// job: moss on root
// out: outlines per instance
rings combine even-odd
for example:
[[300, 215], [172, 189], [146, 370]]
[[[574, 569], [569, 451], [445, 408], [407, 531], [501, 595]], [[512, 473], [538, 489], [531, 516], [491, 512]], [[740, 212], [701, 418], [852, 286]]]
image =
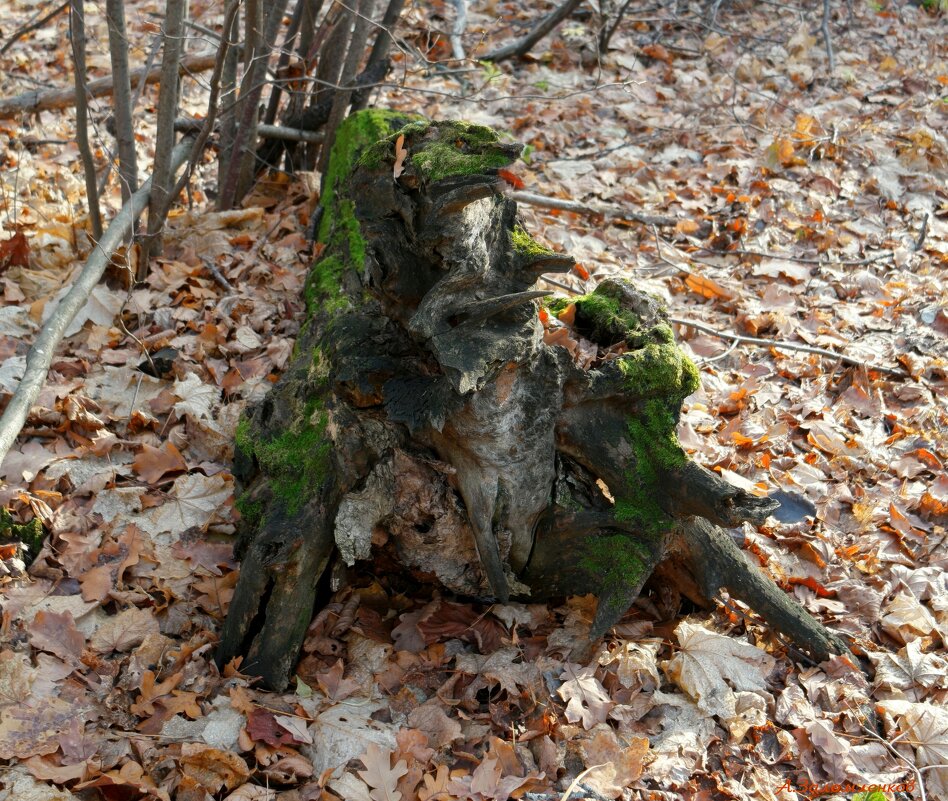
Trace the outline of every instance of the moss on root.
[[634, 584], [645, 580], [651, 568], [651, 550], [643, 543], [624, 534], [610, 534], [590, 538], [587, 542], [585, 552], [580, 559], [580, 565], [585, 570], [598, 578], [602, 586], [611, 586], [617, 584]]
[[577, 298], [554, 299], [546, 304], [550, 312], [559, 316], [571, 303], [576, 305], [575, 326], [581, 334], [605, 346], [624, 343], [628, 350], [614, 361], [629, 409], [624, 437], [633, 455], [622, 487], [610, 488], [616, 498], [615, 518], [624, 523], [634, 522], [645, 534], [654, 534], [668, 528], [673, 521], [661, 506], [662, 485], [669, 473], [684, 466], [688, 459], [679, 443], [676, 431], [681, 402], [700, 387], [700, 377], [696, 366], [676, 344], [662, 307], [654, 299], [640, 306], [629, 302], [619, 283], [609, 282], [599, 286], [593, 293]]
[[[325, 479], [330, 465], [331, 440], [326, 434], [329, 416], [315, 399], [308, 402], [302, 414], [298, 416], [290, 428], [272, 439], [255, 436], [250, 421], [244, 418], [239, 422], [236, 431], [236, 445], [245, 453], [254, 457], [268, 479], [270, 489], [274, 496], [282, 501], [288, 512], [293, 513], [299, 510], [304, 501], [316, 493]], [[262, 511], [255, 502], [244, 500], [242, 509], [238, 498], [238, 508], [243, 516], [256, 517], [250, 523], [258, 522]]]
[[530, 258], [540, 258], [555, 255], [551, 249], [546, 247], [533, 238], [528, 232], [518, 225], [514, 227], [510, 234], [510, 241], [516, 254]]

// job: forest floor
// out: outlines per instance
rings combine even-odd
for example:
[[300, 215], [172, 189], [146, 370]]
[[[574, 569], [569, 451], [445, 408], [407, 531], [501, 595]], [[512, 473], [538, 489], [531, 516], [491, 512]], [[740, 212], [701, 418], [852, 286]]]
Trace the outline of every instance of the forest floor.
[[[0, 550], [0, 798], [365, 799], [738, 799], [850, 798], [870, 785], [883, 785], [881, 798], [948, 799], [948, 445], [945, 397], [948, 386], [948, 63], [945, 13], [887, 0], [832, 5], [833, 71], [820, 30], [822, 4], [666, 3], [630, 10], [606, 52], [598, 54], [588, 5], [520, 61], [480, 65], [476, 52], [523, 32], [521, 3], [477, 0], [469, 8], [465, 72], [432, 73], [419, 56], [444, 61], [454, 6], [433, 0], [407, 12], [392, 85], [376, 93], [373, 105], [489, 124], [529, 146], [507, 180], [515, 188], [599, 207], [598, 216], [520, 206], [529, 231], [582, 263], [565, 281], [577, 292], [618, 273], [666, 299], [682, 341], [701, 368], [702, 388], [686, 401], [679, 436], [692, 457], [744, 488], [782, 498], [781, 520], [734, 533], [777, 582], [830, 628], [849, 638], [867, 673], [840, 659], [814, 665], [736, 603], [697, 611], [666, 586], [649, 588], [585, 666], [564, 657], [591, 624], [592, 599], [574, 598], [561, 605], [476, 605], [378, 578], [340, 592], [310, 629], [296, 687], [284, 694], [263, 692], [233, 664], [219, 672], [212, 653], [235, 584], [232, 440], [239, 412], [271, 387], [291, 354], [302, 310], [301, 288], [312, 253], [304, 233], [317, 199], [318, 175], [268, 176], [237, 212], [215, 212], [213, 152], [192, 185], [193, 206], [172, 212], [163, 252], [144, 283], [130, 289], [120, 259], [69, 330], [26, 428], [0, 468], [0, 506], [43, 521], [50, 535], [28, 571], [13, 545]], [[90, 251], [73, 110], [0, 119], [0, 398], [16, 390], [27, 348]], [[0, 97], [72, 83], [65, 17], [60, 15], [0, 53]], [[133, 64], [144, 64], [160, 20], [156, 0], [127, 3]], [[137, 104], [140, 169], [151, 172], [156, 89], [147, 87]], [[90, 76], [109, 72], [102, 3], [88, 4]], [[35, 0], [9, 0], [0, 6], [0, 45], [41, 6]], [[107, 98], [92, 109], [101, 164], [111, 155]], [[206, 111], [205, 78], [185, 80], [185, 111]], [[220, 22], [216, 2], [194, 0], [191, 15], [211, 29]], [[641, 224], [629, 213], [676, 217], [675, 227]], [[113, 213], [121, 201], [114, 176], [103, 198]], [[827, 348], [846, 360], [790, 348]], [[190, 52], [212, 50], [213, 42], [193, 40]]]

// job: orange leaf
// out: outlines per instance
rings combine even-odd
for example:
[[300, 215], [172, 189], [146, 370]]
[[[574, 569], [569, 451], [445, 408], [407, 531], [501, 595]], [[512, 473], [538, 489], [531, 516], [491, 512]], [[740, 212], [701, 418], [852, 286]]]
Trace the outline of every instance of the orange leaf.
[[920, 448], [916, 450], [915, 454], [918, 458], [921, 461], [931, 468], [940, 470], [943, 466], [938, 457], [930, 451], [924, 448]]
[[183, 457], [171, 441], [167, 441], [162, 448], [156, 448], [147, 444], [142, 444], [142, 450], [136, 457], [132, 466], [147, 484], [156, 484], [166, 473], [177, 472], [183, 472], [187, 470], [187, 465]]
[[572, 267], [573, 272], [577, 274], [581, 278], [584, 280], [588, 280], [590, 277], [590, 273], [582, 264], [578, 263]]
[[789, 577], [787, 580], [790, 585], [801, 585], [807, 587], [816, 593], [818, 597], [835, 597], [835, 591], [830, 591], [823, 586], [812, 577]]
[[671, 64], [673, 59], [670, 53], [665, 47], [660, 44], [650, 44], [642, 47], [642, 52], [644, 55], [657, 60], [662, 61], [667, 64]]
[[575, 325], [576, 304], [572, 303], [565, 308], [558, 316], [559, 320], [570, 326]]
[[676, 223], [675, 228], [676, 233], [685, 234], [692, 234], [698, 231], [700, 227], [699, 223], [697, 221], [689, 219], [683, 219], [685, 220], [680, 220]]
[[734, 298], [734, 294], [719, 284], [706, 277], [689, 273], [685, 279], [685, 283], [688, 289], [697, 294], [706, 298], [713, 299], [730, 300]]
[[396, 139], [395, 148], [395, 159], [393, 171], [393, 175], [396, 179], [404, 172], [404, 163], [408, 155], [408, 151], [404, 147], [405, 136], [402, 134]]
[[499, 169], [498, 174], [505, 182], [517, 189], [525, 189], [525, 184], [523, 180], [508, 169]]
[[549, 313], [545, 307], [540, 306], [538, 311], [538, 315], [541, 323], [545, 324], [549, 321], [550, 317]]

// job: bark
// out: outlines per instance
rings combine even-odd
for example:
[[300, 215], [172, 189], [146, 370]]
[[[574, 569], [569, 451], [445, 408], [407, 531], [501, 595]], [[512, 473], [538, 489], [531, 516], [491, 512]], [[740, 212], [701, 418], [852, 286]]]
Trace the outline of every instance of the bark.
[[138, 177], [137, 158], [135, 141], [130, 74], [128, 58], [128, 41], [123, 0], [106, 0], [106, 11], [108, 27], [110, 57], [114, 82], [113, 107], [115, 130], [119, 160], [119, 173], [123, 205], [138, 190]]
[[175, 138], [174, 126], [179, 104], [179, 79], [177, 73], [177, 66], [183, 52], [184, 28], [187, 10], [187, 0], [167, 0], [165, 17], [162, 27], [163, 48], [161, 70], [161, 81], [158, 100], [154, 166], [152, 176], [152, 193], [149, 207], [146, 242], [139, 266], [138, 281], [146, 278], [150, 257], [160, 252], [162, 239], [161, 230], [173, 199], [171, 194], [173, 179], [170, 160]]
[[88, 206], [93, 240], [98, 242], [103, 232], [98, 190], [96, 180], [95, 162], [88, 135], [88, 87], [86, 75], [86, 41], [84, 8], [79, 0], [70, 5], [70, 36], [72, 47], [75, 81], [76, 139], [83, 165]]
[[[250, 410], [238, 428], [234, 473], [241, 484], [243, 567], [217, 656], [222, 663], [245, 654], [243, 667], [277, 689], [286, 685], [312, 613], [320, 576], [333, 559], [353, 566], [376, 558], [463, 595], [504, 602], [511, 598], [537, 600], [592, 591], [600, 600], [589, 638], [597, 639], [621, 618], [656, 567], [675, 565], [687, 590], [708, 600], [725, 587], [818, 657], [846, 648], [747, 562], [719, 526], [762, 521], [778, 504], [748, 495], [687, 458], [675, 434], [682, 401], [698, 387], [698, 371], [675, 344], [663, 304], [626, 280], [608, 279], [580, 299], [550, 299], [533, 288], [541, 273], [568, 271], [575, 262], [536, 243], [519, 222], [516, 203], [503, 195], [497, 172], [519, 155], [520, 146], [504, 143], [489, 129], [464, 123], [413, 121], [392, 112], [365, 111], [349, 117], [338, 131], [321, 203], [320, 252], [306, 283], [307, 319], [291, 366], [266, 399]], [[599, 351], [593, 366], [577, 363], [567, 348], [546, 344], [537, 308], [542, 298], [547, 315], [563, 314]], [[395, 171], [396, 149], [408, 152]]]

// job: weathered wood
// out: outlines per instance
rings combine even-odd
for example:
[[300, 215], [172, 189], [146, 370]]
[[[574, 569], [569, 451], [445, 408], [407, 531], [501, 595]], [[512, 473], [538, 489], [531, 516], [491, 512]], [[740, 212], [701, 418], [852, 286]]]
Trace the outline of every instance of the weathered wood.
[[[846, 648], [746, 561], [718, 526], [762, 521], [777, 504], [748, 495], [687, 458], [675, 434], [682, 401], [698, 387], [698, 371], [674, 342], [664, 307], [626, 280], [604, 280], [591, 295], [573, 299], [550, 299], [532, 287], [542, 272], [568, 270], [573, 261], [534, 242], [518, 220], [516, 203], [503, 195], [496, 173], [521, 151], [482, 126], [409, 120], [403, 114], [358, 112], [340, 127], [325, 183], [318, 258], [306, 281], [307, 319], [290, 368], [266, 399], [249, 411], [238, 430], [235, 473], [242, 484], [244, 563], [217, 657], [223, 662], [245, 654], [244, 667], [277, 688], [286, 684], [313, 609], [317, 583], [331, 558], [352, 565], [380, 553], [460, 594], [503, 601], [594, 592], [600, 601], [589, 637], [599, 638], [622, 616], [657, 566], [672, 558], [691, 593], [709, 599], [722, 587], [774, 619], [774, 626], [820, 657]], [[541, 299], [549, 315], [569, 316], [575, 333], [596, 344], [600, 355], [590, 368], [579, 366], [565, 348], [546, 345], [538, 310]]]

